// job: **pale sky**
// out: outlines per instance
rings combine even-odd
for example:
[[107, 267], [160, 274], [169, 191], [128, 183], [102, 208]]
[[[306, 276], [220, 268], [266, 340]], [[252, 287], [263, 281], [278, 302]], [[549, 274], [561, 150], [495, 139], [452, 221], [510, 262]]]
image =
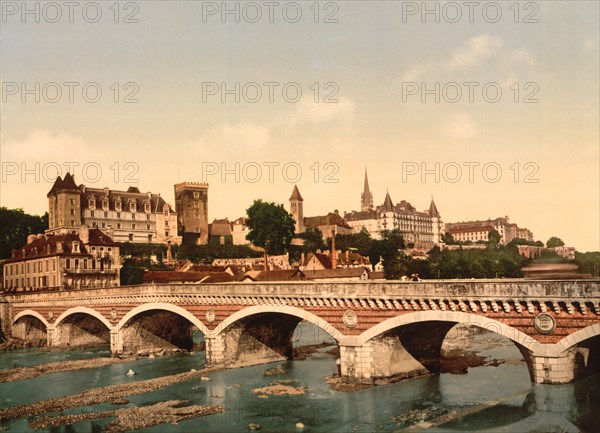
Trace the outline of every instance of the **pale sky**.
[[[22, 2], [2, 2], [1, 31], [1, 205], [40, 214], [47, 210], [46, 196], [57, 173], [64, 175], [70, 163], [77, 183], [126, 190], [130, 185], [159, 194], [174, 205], [173, 185], [179, 181], [209, 181], [209, 219], [241, 216], [256, 197], [287, 204], [295, 183], [301, 191], [306, 216], [359, 209], [365, 166], [376, 204], [382, 204], [387, 188], [394, 202], [407, 200], [420, 210], [428, 208], [432, 194], [445, 223], [509, 215], [512, 222], [532, 230], [537, 241], [557, 236], [581, 251], [600, 250], [599, 2], [576, 1], [483, 2], [471, 12], [464, 2], [427, 2], [435, 14], [421, 15], [422, 2], [380, 1], [292, 2], [275, 2], [270, 23], [268, 2], [226, 4], [235, 13], [221, 16], [222, 2], [166, 1], [128, 2], [97, 2], [83, 12], [83, 3], [72, 10], [62, 1], [44, 9], [45, 3], [29, 2], [25, 16]], [[93, 103], [98, 88], [103, 94]], [[222, 179], [222, 168], [230, 170]]]

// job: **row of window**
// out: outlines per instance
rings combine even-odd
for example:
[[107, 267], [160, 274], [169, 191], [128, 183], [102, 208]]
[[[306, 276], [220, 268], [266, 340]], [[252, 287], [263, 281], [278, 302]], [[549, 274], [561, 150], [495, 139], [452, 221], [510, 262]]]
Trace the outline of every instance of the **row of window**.
[[[88, 206], [92, 211], [96, 209], [96, 202], [95, 198], [91, 197], [88, 202]], [[106, 198], [101, 200], [102, 209], [106, 211], [109, 210], [109, 200]], [[137, 212], [137, 202], [133, 201], [129, 204], [129, 210], [133, 213]], [[151, 212], [151, 205], [149, 201], [144, 201], [144, 212], [149, 213]], [[122, 211], [122, 202], [119, 200], [115, 200], [115, 210], [119, 212]], [[163, 212], [165, 215], [169, 215], [170, 209], [168, 205], [163, 205]]]
[[[6, 288], [10, 290], [19, 287], [29, 287], [38, 288], [45, 287], [43, 288], [53, 287], [57, 287], [56, 275], [52, 275], [51, 277], [46, 276], [32, 277], [27, 277], [8, 279], [6, 281]], [[51, 285], [48, 284], [51, 282]]]
[[6, 275], [10, 276], [28, 273], [47, 272], [51, 270], [56, 272], [56, 259], [43, 259], [45, 260], [30, 261], [12, 264], [6, 264], [5, 267], [6, 271]]

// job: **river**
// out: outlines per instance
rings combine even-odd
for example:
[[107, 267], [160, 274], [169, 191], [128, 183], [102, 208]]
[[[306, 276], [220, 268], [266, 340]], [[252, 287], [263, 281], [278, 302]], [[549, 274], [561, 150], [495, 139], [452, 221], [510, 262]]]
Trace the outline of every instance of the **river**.
[[[137, 431], [158, 433], [179, 432], [247, 432], [249, 423], [261, 424], [260, 432], [398, 432], [402, 431], [455, 432], [476, 431], [513, 433], [526, 432], [599, 432], [596, 410], [600, 405], [600, 379], [598, 375], [567, 385], [557, 386], [532, 384], [520, 353], [511, 342], [493, 334], [478, 334], [468, 339], [457, 338], [453, 344], [460, 345], [490, 359], [509, 360], [497, 366], [470, 367], [468, 374], [441, 374], [353, 392], [334, 392], [323, 378], [336, 372], [335, 357], [322, 348], [309, 359], [207, 373], [211, 381], [189, 380], [147, 393], [127, 397], [128, 406], [140, 406], [167, 400], [185, 400], [198, 405], [215, 403], [225, 407], [225, 412], [170, 424], [163, 424]], [[76, 393], [91, 388], [154, 378], [202, 368], [205, 363], [204, 351], [119, 363], [97, 368], [48, 374], [31, 379], [0, 384], [0, 405], [4, 408]], [[21, 367], [65, 360], [87, 359], [111, 355], [106, 347], [66, 351], [50, 351], [38, 349], [16, 350], [0, 354], [0, 369]], [[100, 432], [112, 419], [85, 421], [66, 426], [32, 430], [26, 418], [2, 423], [0, 427], [12, 432]], [[253, 393], [253, 389], [269, 385], [278, 380], [291, 380], [294, 385], [308, 387], [304, 395], [271, 395], [265, 398]], [[308, 324], [301, 323], [294, 334], [295, 346], [334, 341], [328, 335]], [[64, 411], [70, 414], [116, 409], [108, 402]], [[274, 376], [263, 376], [264, 370], [283, 365], [287, 371]], [[125, 374], [130, 368], [137, 373], [133, 377]], [[296, 427], [297, 422], [305, 425], [302, 430]]]

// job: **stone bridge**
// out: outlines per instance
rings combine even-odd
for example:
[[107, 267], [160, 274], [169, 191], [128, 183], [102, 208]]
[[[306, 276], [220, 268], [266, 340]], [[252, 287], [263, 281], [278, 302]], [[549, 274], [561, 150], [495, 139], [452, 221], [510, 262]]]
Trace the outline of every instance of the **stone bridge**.
[[195, 327], [205, 335], [207, 364], [234, 367], [253, 365], [293, 358], [292, 336], [298, 323], [303, 320], [313, 324], [332, 336], [339, 344], [342, 378], [362, 382], [389, 382], [439, 371], [441, 345], [449, 330], [459, 323], [486, 329], [511, 340], [520, 350], [528, 366], [531, 380], [536, 383], [566, 383], [597, 372], [600, 367], [600, 280], [542, 281], [515, 280], [467, 280], [404, 282], [343, 282], [331, 283], [303, 282], [145, 285], [85, 290], [5, 294], [0, 298], [3, 330], [23, 339], [47, 339], [48, 345], [77, 345], [98, 342], [109, 344], [113, 353], [131, 352], [150, 347], [177, 347], [190, 350], [192, 346], [191, 332]]

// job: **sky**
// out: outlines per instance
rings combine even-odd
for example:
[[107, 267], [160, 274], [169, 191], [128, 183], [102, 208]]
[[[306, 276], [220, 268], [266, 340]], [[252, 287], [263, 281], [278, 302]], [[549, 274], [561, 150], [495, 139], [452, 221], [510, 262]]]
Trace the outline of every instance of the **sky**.
[[419, 210], [427, 210], [432, 196], [445, 223], [508, 216], [512, 222], [530, 229], [538, 241], [557, 236], [580, 251], [600, 251], [600, 220], [599, 3], [594, 1], [472, 2], [341, 1], [211, 2], [192, 1], [99, 2], [1, 2], [0, 7], [0, 80], [2, 95], [0, 119], [1, 205], [41, 215], [48, 207], [46, 195], [57, 175], [72, 173], [79, 184], [125, 190], [130, 186], [159, 194], [174, 205], [173, 185], [180, 181], [209, 182], [209, 219], [241, 217], [255, 198], [286, 204], [295, 184], [303, 194], [305, 216], [359, 210], [365, 168], [376, 204], [381, 204], [388, 190], [394, 203], [405, 199]]

